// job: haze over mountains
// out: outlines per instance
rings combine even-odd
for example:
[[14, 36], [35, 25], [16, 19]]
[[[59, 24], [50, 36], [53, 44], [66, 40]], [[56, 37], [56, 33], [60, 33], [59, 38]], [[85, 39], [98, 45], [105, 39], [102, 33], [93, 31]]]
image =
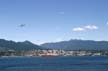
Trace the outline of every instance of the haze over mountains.
[[45, 43], [39, 46], [39, 45], [34, 44], [29, 41], [19, 42], [10, 41], [2, 39], [0, 39], [0, 50], [7, 49], [21, 50], [25, 50], [40, 49], [55, 49], [70, 50], [108, 50], [108, 41], [100, 41], [86, 40], [74, 40], [64, 41], [52, 43]]

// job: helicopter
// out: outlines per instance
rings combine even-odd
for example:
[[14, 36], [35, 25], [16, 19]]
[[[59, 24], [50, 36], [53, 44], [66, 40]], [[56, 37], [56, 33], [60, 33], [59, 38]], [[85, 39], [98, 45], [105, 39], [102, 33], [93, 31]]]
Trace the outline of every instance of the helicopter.
[[19, 27], [25, 27], [27, 25], [25, 24], [20, 24]]

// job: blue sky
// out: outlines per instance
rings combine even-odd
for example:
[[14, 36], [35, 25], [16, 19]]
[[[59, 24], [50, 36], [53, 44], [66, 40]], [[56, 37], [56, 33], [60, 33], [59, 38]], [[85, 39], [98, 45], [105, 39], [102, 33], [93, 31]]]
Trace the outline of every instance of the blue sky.
[[[108, 41], [108, 0], [0, 0], [0, 38], [3, 38], [8, 40], [21, 41], [28, 40], [33, 42], [37, 44], [40, 44], [46, 42], [53, 42], [65, 40], [74, 39], [94, 40], [106, 40]], [[25, 26], [24, 27], [20, 27], [21, 24], [25, 24]]]

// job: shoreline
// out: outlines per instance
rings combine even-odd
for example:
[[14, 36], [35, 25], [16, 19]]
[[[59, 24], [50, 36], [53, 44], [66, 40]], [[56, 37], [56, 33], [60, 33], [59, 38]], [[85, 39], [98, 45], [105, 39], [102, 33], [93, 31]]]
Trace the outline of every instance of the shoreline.
[[68, 55], [66, 56], [47, 56], [49, 57], [45, 56], [1, 56], [0, 58], [14, 58], [27, 57], [41, 57], [45, 58], [56, 57], [92, 57], [99, 56], [103, 56], [107, 57], [107, 55], [100, 55], [88, 56], [87, 55], [83, 56], [74, 56]]

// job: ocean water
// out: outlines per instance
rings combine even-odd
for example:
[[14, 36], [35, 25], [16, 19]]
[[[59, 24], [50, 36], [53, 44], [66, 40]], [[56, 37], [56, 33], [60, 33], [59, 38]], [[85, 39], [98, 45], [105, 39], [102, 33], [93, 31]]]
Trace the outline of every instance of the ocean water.
[[63, 57], [62, 56], [60, 57], [51, 57], [47, 58], [43, 57], [16, 57], [4, 58], [0, 58], [0, 71], [108, 71], [108, 57], [106, 56], [91, 56], [93, 57], [87, 56], [75, 56], [71, 57], [67, 56]]

